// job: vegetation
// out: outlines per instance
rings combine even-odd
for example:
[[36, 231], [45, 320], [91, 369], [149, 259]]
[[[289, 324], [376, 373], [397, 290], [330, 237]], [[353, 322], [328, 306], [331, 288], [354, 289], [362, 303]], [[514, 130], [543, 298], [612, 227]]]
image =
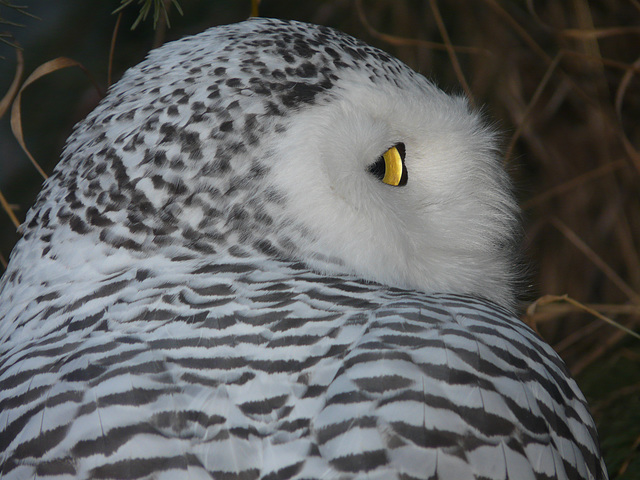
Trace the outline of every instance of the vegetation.
[[[504, 130], [504, 161], [513, 175], [523, 211], [525, 254], [532, 264], [527, 274], [528, 293], [522, 300], [523, 320], [535, 328], [561, 354], [586, 393], [599, 426], [604, 453], [612, 479], [640, 479], [640, 341], [627, 332], [640, 330], [640, 4], [638, 0], [573, 0], [569, 2], [522, 0], [329, 0], [321, 1], [265, 0], [260, 5], [260, 15], [302, 20], [338, 28], [392, 53], [451, 92], [463, 92]], [[49, 31], [71, 31], [72, 36], [38, 34], [53, 21], [34, 9], [41, 21], [22, 15], [27, 12], [5, 0], [0, 0], [0, 18], [13, 22], [7, 15], [17, 9], [26, 26], [14, 34], [24, 38], [24, 71], [30, 75], [40, 65], [58, 56], [70, 57], [84, 65], [104, 91], [110, 77], [117, 79], [125, 68], [139, 62], [151, 46], [218, 24], [244, 20], [258, 2], [231, 0], [159, 0], [80, 2], [59, 0], [59, 5], [74, 5], [69, 14], [57, 16], [60, 27]], [[21, 107], [25, 144], [46, 173], [50, 173], [72, 126], [94, 107], [100, 97], [89, 81], [72, 69], [52, 70], [23, 92]], [[0, 103], [0, 114], [6, 112], [0, 124], [5, 161], [0, 167], [0, 190], [7, 199], [6, 212], [0, 212], [0, 261], [5, 261], [18, 236], [8, 211], [21, 221], [43, 182], [9, 132], [9, 100]], [[0, 72], [0, 89], [12, 99], [18, 92], [11, 90], [12, 76], [1, 71], [20, 70], [20, 59], [6, 46]]]

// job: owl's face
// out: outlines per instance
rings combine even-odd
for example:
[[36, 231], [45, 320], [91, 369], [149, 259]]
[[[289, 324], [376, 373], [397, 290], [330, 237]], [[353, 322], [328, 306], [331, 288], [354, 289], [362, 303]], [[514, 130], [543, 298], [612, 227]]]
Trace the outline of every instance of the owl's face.
[[[338, 98], [326, 104], [314, 106], [295, 115], [288, 129], [274, 144], [273, 181], [279, 190], [287, 192], [288, 201], [282, 214], [283, 224], [293, 219], [309, 233], [309, 242], [298, 246], [298, 254], [318, 269], [351, 273], [372, 281], [429, 292], [439, 291], [477, 294], [512, 306], [512, 283], [514, 271], [514, 239], [516, 232], [516, 210], [509, 183], [496, 151], [495, 135], [468, 106], [465, 98], [448, 96], [421, 77], [409, 88], [400, 88], [390, 82], [370, 83], [366, 73], [354, 72], [335, 86]], [[337, 261], [325, 263], [317, 254]]]

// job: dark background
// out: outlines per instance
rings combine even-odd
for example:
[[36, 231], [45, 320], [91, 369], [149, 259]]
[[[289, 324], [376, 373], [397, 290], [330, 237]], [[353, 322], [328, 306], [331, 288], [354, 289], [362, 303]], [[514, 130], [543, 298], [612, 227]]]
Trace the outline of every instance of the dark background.
[[[530, 264], [522, 302], [523, 320], [533, 326], [562, 355], [588, 397], [600, 431], [603, 449], [612, 479], [640, 479], [640, 341], [572, 303], [539, 301], [534, 310], [531, 303], [546, 295], [564, 295], [636, 331], [640, 315], [640, 111], [640, 4], [637, 0], [566, 1], [468, 0], [335, 0], [331, 1], [263, 0], [260, 15], [318, 23], [343, 30], [393, 54], [452, 94], [466, 91], [504, 133], [505, 162], [514, 179], [523, 212], [525, 254]], [[22, 15], [0, 2], [0, 17], [24, 26], [0, 25], [24, 50], [24, 81], [40, 64], [64, 55], [79, 62], [89, 71], [104, 93], [107, 86], [110, 42], [118, 16], [111, 13], [120, 5], [117, 0], [24, 0], [37, 19]], [[21, 113], [26, 144], [45, 172], [51, 173], [73, 125], [93, 109], [101, 97], [79, 68], [66, 68], [41, 78], [24, 90]], [[131, 31], [139, 12], [137, 1], [124, 9], [113, 57], [113, 82], [129, 67], [139, 62], [154, 45], [199, 32], [211, 26], [245, 20], [252, 8], [249, 0], [182, 0], [183, 17], [170, 7], [170, 29], [160, 22], [155, 31], [151, 17]], [[0, 191], [8, 200], [14, 213], [21, 222], [43, 182], [10, 131], [10, 110], [0, 120]], [[0, 44], [0, 97], [8, 91], [16, 70], [16, 53], [11, 46]], [[0, 210], [0, 261], [5, 262], [19, 236], [7, 213]], [[446, 47], [454, 48], [455, 62]]]

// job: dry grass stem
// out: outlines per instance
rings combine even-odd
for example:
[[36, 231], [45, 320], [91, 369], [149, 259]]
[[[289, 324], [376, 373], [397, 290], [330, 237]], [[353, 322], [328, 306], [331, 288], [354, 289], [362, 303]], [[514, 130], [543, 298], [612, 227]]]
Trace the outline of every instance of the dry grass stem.
[[485, 3], [501, 18], [507, 22], [524, 42], [526, 43], [533, 52], [548, 64], [552, 61], [551, 57], [547, 54], [526, 30], [508, 13], [494, 0], [484, 0]]
[[563, 54], [561, 51], [549, 65], [543, 77], [537, 87], [531, 99], [527, 105], [517, 126], [516, 130], [512, 136], [504, 154], [504, 160], [505, 164], [509, 162], [512, 156], [515, 145], [523, 130], [527, 124], [527, 120], [529, 119], [534, 106], [537, 104], [543, 91], [547, 85], [562, 58]]
[[635, 243], [631, 225], [628, 219], [625, 221], [621, 221], [616, 224], [615, 232], [619, 242], [621, 255], [624, 259], [626, 265], [633, 266], [638, 266], [635, 268], [630, 268], [628, 271], [629, 281], [635, 291], [640, 291], [640, 256], [638, 252], [638, 248]]
[[633, 64], [631, 68], [627, 69], [622, 79], [616, 92], [615, 103], [615, 111], [620, 123], [621, 137], [627, 151], [635, 166], [640, 174], [640, 154], [630, 141], [622, 126], [623, 124], [622, 109], [625, 95], [635, 74], [640, 72], [640, 57]]
[[558, 32], [560, 35], [572, 38], [581, 39], [600, 39], [620, 35], [628, 35], [632, 34], [636, 35], [640, 35], [640, 27], [616, 27], [614, 28], [603, 28], [599, 29], [595, 28], [589, 29], [563, 29]]
[[592, 408], [593, 413], [598, 413], [603, 409], [608, 407], [612, 404], [616, 402], [621, 398], [629, 395], [633, 395], [640, 392], [640, 384], [633, 384], [617, 390], [608, 395], [605, 399], [600, 401], [595, 405]]
[[437, 5], [437, 0], [430, 0], [430, 6], [450, 59], [453, 69], [460, 84], [472, 105], [474, 104], [474, 97], [464, 75], [451, 41], [445, 25]]
[[567, 295], [546, 295], [533, 302], [527, 309], [526, 316], [530, 318], [534, 317], [536, 310], [538, 306], [543, 306], [549, 303], [558, 302], [566, 302], [578, 309], [584, 311], [597, 318], [615, 327], [623, 332], [632, 336], [640, 340], [640, 334], [637, 333], [621, 324], [603, 315], [592, 308], [573, 299]]
[[546, 201], [550, 200], [554, 197], [565, 194], [573, 190], [583, 186], [587, 182], [595, 180], [601, 177], [612, 173], [628, 165], [627, 159], [620, 159], [607, 164], [603, 165], [556, 186], [522, 203], [520, 207], [526, 210], [532, 208]]
[[616, 475], [621, 476], [625, 474], [631, 462], [634, 457], [634, 453], [633, 452], [637, 451], [640, 446], [640, 436], [638, 436], [632, 445], [630, 449], [632, 453], [629, 454], [618, 471]]
[[640, 305], [640, 295], [636, 292], [607, 264], [583, 241], [565, 224], [557, 218], [552, 218], [551, 223], [577, 248], [599, 268], [629, 299]]
[[[564, 304], [553, 303], [549, 304], [537, 305], [532, 316], [538, 319], [536, 323], [549, 320], [572, 313], [584, 310], [571, 304]], [[640, 316], [640, 305], [630, 304], [582, 304], [590, 309], [597, 311], [603, 314], [614, 315], [635, 315]]]
[[572, 375], [576, 376], [582, 373], [585, 369], [599, 360], [624, 338], [628, 332], [621, 330], [617, 330], [607, 337], [603, 337], [600, 341], [583, 355], [572, 363], [569, 368]]
[[259, 15], [259, 10], [260, 0], [251, 0], [251, 12], [250, 16], [253, 17], [258, 17]]
[[45, 179], [49, 178], [29, 151], [24, 141], [21, 116], [21, 99], [23, 91], [36, 80], [53, 72], [62, 69], [75, 66], [80, 68], [87, 75], [94, 85], [100, 96], [103, 96], [102, 92], [90, 74], [83, 65], [76, 61], [65, 57], [58, 57], [39, 66], [27, 78], [18, 92], [13, 103], [11, 117], [11, 129], [17, 141], [40, 175]]
[[[403, 47], [408, 46], [412, 46], [434, 50], [447, 51], [447, 47], [444, 43], [428, 41], [427, 40], [407, 38], [385, 34], [375, 29], [368, 20], [362, 4], [362, 0], [356, 0], [355, 4], [357, 13], [360, 21], [370, 35], [390, 45]], [[450, 45], [456, 52], [475, 55], [482, 55], [488, 57], [492, 55], [489, 50], [470, 46], [462, 46]]]
[[6, 213], [9, 217], [11, 221], [16, 228], [17, 229], [20, 225], [20, 223], [13, 211], [12, 207], [11, 206], [7, 201], [4, 195], [0, 191], [0, 204], [2, 208]]
[[115, 52], [115, 47], [117, 36], [119, 29], [123, 13], [121, 10], [118, 14], [111, 39], [110, 46], [108, 64], [107, 83], [107, 87], [110, 87], [112, 83], [112, 73], [113, 63]]
[[0, 117], [1, 119], [9, 108], [19, 89], [24, 70], [24, 58], [22, 50], [16, 47], [15, 49], [16, 55], [16, 71], [14, 75], [14, 78], [8, 90], [0, 102]]

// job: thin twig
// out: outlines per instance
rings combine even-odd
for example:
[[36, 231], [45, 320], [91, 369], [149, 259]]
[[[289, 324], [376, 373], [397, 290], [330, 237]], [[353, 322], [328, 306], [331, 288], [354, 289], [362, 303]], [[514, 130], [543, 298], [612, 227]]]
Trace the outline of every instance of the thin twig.
[[108, 65], [107, 87], [110, 87], [112, 83], [112, 71], [115, 51], [115, 47], [117, 36], [119, 29], [123, 13], [124, 12], [120, 11], [117, 17], [116, 23], [113, 32], [110, 45]]
[[[582, 308], [577, 308], [570, 304], [545, 303], [536, 307], [534, 315], [538, 320], [547, 321], [547, 319], [553, 319], [571, 313], [582, 310]], [[632, 304], [598, 304], [586, 303], [582, 305], [606, 315], [633, 315], [640, 316], [640, 305]]]
[[0, 102], [0, 117], [1, 119], [9, 108], [19, 89], [24, 70], [24, 58], [22, 49], [15, 45], [16, 57], [16, 70], [13, 81], [8, 90]]
[[554, 59], [549, 66], [542, 79], [538, 85], [522, 116], [514, 133], [511, 138], [504, 157], [504, 163], [506, 164], [510, 161], [515, 145], [523, 130], [530, 116], [534, 106], [536, 105], [544, 89], [551, 78], [563, 55], [561, 51]]
[[251, 0], [251, 12], [250, 16], [253, 17], [259, 17], [259, 10], [260, 0]]
[[556, 217], [552, 217], [551, 222], [566, 238], [588, 258], [631, 300], [635, 303], [640, 304], [640, 295], [636, 292], [599, 256], [574, 232], [569, 227]]
[[615, 161], [608, 163], [589, 171], [579, 175], [542, 193], [537, 195], [531, 199], [526, 201], [521, 204], [521, 208], [525, 210], [529, 209], [562, 194], [564, 194], [576, 188], [581, 186], [585, 183], [616, 171], [628, 165], [627, 159], [620, 159]]
[[98, 85], [85, 67], [77, 61], [64, 57], [59, 57], [43, 64], [38, 67], [29, 75], [16, 95], [12, 106], [11, 119], [11, 128], [14, 135], [19, 144], [38, 172], [46, 181], [47, 175], [29, 151], [25, 143], [22, 129], [21, 108], [21, 99], [23, 91], [31, 84], [38, 79], [52, 72], [65, 68], [73, 66], [79, 67], [89, 78], [101, 97], [102, 93]]
[[470, 102], [473, 106], [474, 102], [473, 95], [463, 73], [454, 49], [442, 18], [438, 8], [436, 0], [430, 0], [430, 5], [435, 19], [449, 56], [454, 70], [458, 79]]
[[631, 34], [640, 35], [640, 27], [613, 27], [611, 28], [574, 29], [564, 29], [558, 32], [560, 35], [565, 37], [583, 39], [587, 38], [592, 39], [600, 39], [615, 36], [627, 35]]
[[[356, 0], [355, 4], [358, 16], [362, 24], [371, 36], [391, 45], [398, 46], [411, 46], [422, 47], [433, 50], [447, 51], [447, 46], [442, 43], [418, 39], [407, 38], [390, 35], [382, 33], [377, 30], [369, 23], [362, 5], [362, 0]], [[460, 53], [471, 54], [481, 54], [487, 56], [492, 56], [491, 51], [475, 47], [459, 46], [451, 46], [454, 50]]]
[[1, 191], [0, 192], [0, 204], [9, 217], [11, 221], [17, 229], [20, 225], [20, 223], [13, 211], [13, 210]]
[[508, 13], [494, 0], [485, 0], [485, 3], [489, 5], [498, 15], [507, 21], [516, 32], [530, 48], [532, 51], [547, 63], [551, 63], [552, 59], [514, 18]]
[[575, 376], [579, 375], [582, 371], [595, 362], [609, 351], [625, 337], [626, 332], [620, 330], [616, 330], [608, 336], [602, 338], [583, 356], [578, 360], [574, 361], [570, 367], [570, 372]]
[[616, 92], [615, 103], [615, 111], [620, 124], [620, 132], [624, 147], [633, 162], [636, 168], [640, 173], [640, 154], [628, 138], [623, 128], [622, 109], [624, 97], [630, 83], [635, 73], [640, 71], [640, 57], [633, 64], [633, 68], [628, 69], [625, 73]]
[[578, 309], [586, 312], [609, 324], [614, 326], [618, 329], [640, 340], [640, 334], [637, 333], [612, 319], [601, 314], [597, 311], [582, 303], [577, 301], [565, 294], [560, 296], [556, 295], [546, 295], [541, 297], [531, 304], [527, 309], [527, 316], [534, 316], [538, 306], [544, 305], [555, 302], [565, 302], [569, 303]]
[[[496, 14], [506, 20], [507, 22], [524, 42], [528, 45], [531, 50], [547, 64], [551, 63], [552, 59], [523, 27], [495, 0], [484, 0], [493, 10]], [[577, 85], [571, 76], [560, 70], [563, 75], [571, 85], [576, 93], [586, 102], [592, 106], [594, 103], [593, 98]]]
[[618, 401], [619, 399], [629, 395], [634, 395], [638, 392], [640, 392], [640, 383], [634, 384], [623, 387], [616, 390], [606, 397], [605, 399], [598, 401], [598, 403], [592, 406], [592, 410], [595, 415], [599, 411]]

